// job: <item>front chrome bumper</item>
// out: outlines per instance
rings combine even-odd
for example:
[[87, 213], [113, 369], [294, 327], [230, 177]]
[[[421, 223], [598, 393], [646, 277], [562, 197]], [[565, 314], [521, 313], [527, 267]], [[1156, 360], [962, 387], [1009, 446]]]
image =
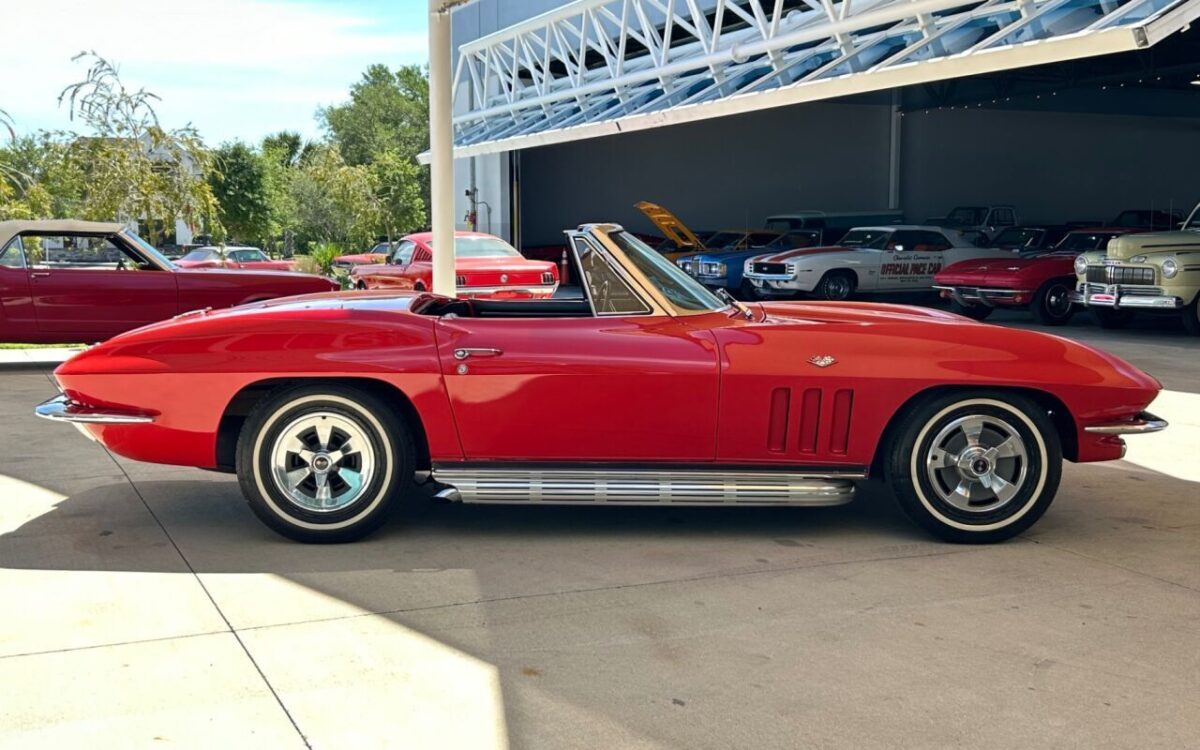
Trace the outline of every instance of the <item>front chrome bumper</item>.
[[1168, 426], [1168, 422], [1148, 412], [1142, 412], [1129, 421], [1109, 423], [1085, 426], [1084, 431], [1089, 433], [1107, 435], [1144, 434], [1162, 431]]
[[147, 424], [156, 421], [153, 416], [131, 412], [98, 409], [78, 404], [72, 401], [63, 393], [36, 406], [34, 412], [36, 416], [53, 421], [75, 424]]
[[1102, 285], [1094, 283], [1082, 283], [1071, 296], [1072, 302], [1087, 306], [1106, 307], [1123, 309], [1179, 310], [1186, 304], [1182, 298], [1167, 294], [1158, 287], [1119, 285]]
[[973, 303], [979, 303], [993, 308], [996, 304], [1013, 304], [1016, 299], [1025, 297], [1031, 294], [1030, 290], [995, 288], [986, 288], [962, 286], [934, 285], [932, 289], [948, 292], [951, 298], [960, 305], [967, 306]]

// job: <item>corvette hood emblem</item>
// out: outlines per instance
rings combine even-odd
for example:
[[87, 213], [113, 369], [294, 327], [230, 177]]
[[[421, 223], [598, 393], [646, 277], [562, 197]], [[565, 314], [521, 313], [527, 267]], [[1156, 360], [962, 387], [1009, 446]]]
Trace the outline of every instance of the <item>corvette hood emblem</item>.
[[823, 368], [828, 367], [836, 363], [838, 361], [833, 356], [827, 355], [812, 356], [808, 361], [812, 365]]

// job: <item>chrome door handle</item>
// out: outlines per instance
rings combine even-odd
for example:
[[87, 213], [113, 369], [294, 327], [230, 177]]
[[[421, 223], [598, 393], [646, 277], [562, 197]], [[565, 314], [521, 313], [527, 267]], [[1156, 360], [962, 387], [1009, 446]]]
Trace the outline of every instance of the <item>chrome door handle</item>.
[[502, 350], [495, 348], [460, 348], [454, 350], [454, 358], [461, 361], [473, 357], [496, 357], [502, 355]]
[[32, 278], [36, 278], [49, 277], [51, 274], [47, 271], [41, 272], [31, 271], [29, 275]]

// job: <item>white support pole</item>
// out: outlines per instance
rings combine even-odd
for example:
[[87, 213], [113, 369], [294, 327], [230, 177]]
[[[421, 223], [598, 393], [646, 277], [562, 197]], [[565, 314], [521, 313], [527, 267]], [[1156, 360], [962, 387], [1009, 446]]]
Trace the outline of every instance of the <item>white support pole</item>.
[[454, 184], [453, 165], [452, 86], [451, 15], [448, 0], [430, 0], [429, 28], [430, 79], [429, 92], [431, 191], [431, 216], [433, 264], [432, 284], [434, 293], [452, 297], [456, 296], [454, 246]]

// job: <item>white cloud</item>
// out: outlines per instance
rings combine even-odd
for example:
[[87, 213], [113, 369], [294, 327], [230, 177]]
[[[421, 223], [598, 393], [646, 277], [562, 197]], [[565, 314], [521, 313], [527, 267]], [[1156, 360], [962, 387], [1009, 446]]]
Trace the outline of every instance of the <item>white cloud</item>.
[[8, 110], [21, 130], [68, 126], [67, 113], [56, 105], [56, 96], [63, 87], [85, 75], [84, 65], [70, 60], [79, 51], [93, 50], [119, 65], [126, 85], [143, 86], [161, 96], [160, 114], [168, 126], [194, 122], [210, 142], [236, 137], [255, 139], [267, 132], [285, 128], [315, 134], [313, 115], [318, 107], [337, 102], [370, 63], [380, 62], [393, 66], [427, 60], [427, 40], [424, 28], [397, 30], [396, 26], [331, 5], [263, 0], [0, 0], [0, 27], [10, 30], [0, 48], [0, 108]]

